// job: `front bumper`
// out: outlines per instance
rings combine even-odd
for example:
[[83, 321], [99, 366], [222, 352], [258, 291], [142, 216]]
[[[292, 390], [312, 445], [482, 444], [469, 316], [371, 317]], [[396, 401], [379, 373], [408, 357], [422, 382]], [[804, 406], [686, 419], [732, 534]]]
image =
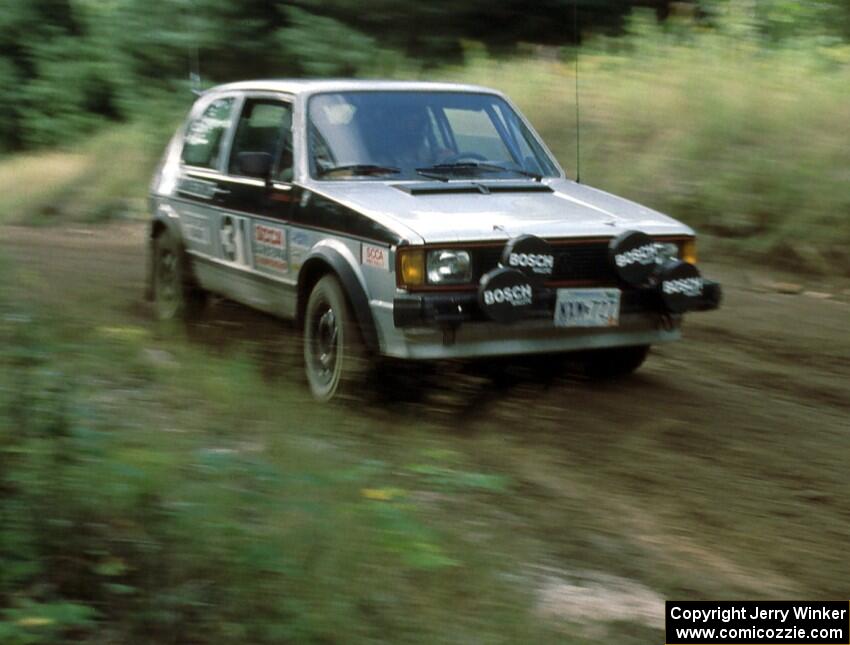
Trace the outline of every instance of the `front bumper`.
[[[408, 294], [396, 296], [393, 302], [393, 322], [396, 328], [427, 327], [452, 328], [468, 322], [482, 322], [488, 320], [479, 307], [476, 292], [455, 293]], [[657, 291], [648, 289], [627, 289], [622, 292], [621, 315], [627, 317], [632, 314], [651, 314], [662, 315], [666, 312]], [[528, 320], [551, 319], [554, 314], [557, 288], [538, 289], [535, 295], [535, 306], [529, 314]], [[691, 310], [696, 311], [706, 311], [718, 308], [722, 297], [721, 284], [705, 279], [702, 296]]]

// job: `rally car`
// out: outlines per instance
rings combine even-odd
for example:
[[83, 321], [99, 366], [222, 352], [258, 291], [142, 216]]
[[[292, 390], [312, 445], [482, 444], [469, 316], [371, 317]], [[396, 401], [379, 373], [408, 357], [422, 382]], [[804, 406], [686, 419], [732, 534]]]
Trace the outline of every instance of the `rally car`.
[[194, 315], [212, 293], [297, 322], [303, 333], [304, 363], [310, 390], [317, 399], [328, 400], [353, 381], [365, 359], [381, 356], [415, 360], [552, 355], [579, 350], [594, 357], [599, 373], [621, 374], [639, 368], [650, 345], [679, 339], [683, 312], [717, 308], [721, 288], [699, 275], [694, 230], [666, 215], [569, 179], [530, 124], [503, 94], [484, 87], [441, 83], [345, 80], [262, 80], [221, 85], [202, 93], [168, 146], [151, 184], [149, 294], [161, 319]]

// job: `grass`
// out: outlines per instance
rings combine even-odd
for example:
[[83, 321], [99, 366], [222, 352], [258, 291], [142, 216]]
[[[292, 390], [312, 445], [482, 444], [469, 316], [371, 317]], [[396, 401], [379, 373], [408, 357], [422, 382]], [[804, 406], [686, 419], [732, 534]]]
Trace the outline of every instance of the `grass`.
[[3, 306], [0, 312], [0, 606], [0, 639], [5, 643], [42, 643], [64, 638], [85, 642], [377, 642], [515, 641], [552, 639], [555, 630], [535, 619], [532, 595], [520, 593], [505, 573], [520, 573], [488, 560], [417, 499], [430, 493], [481, 500], [504, 497], [510, 489], [505, 478], [478, 471], [458, 454], [427, 450], [426, 428], [410, 431], [413, 446], [400, 464], [381, 458], [367, 436], [387, 429], [364, 418], [340, 419], [336, 410], [305, 404], [301, 388], [264, 381], [241, 348], [216, 358], [136, 325], [99, 325], [97, 319], [49, 318], [19, 306]]
[[[633, 36], [623, 39], [595, 39], [580, 51], [581, 171], [584, 182], [648, 205], [685, 221], [701, 231], [726, 239], [724, 248], [791, 268], [850, 274], [850, 228], [845, 220], [850, 210], [850, 150], [841, 134], [850, 120], [850, 103], [844, 98], [850, 82], [850, 47], [825, 47], [812, 43], [792, 43], [772, 48], [737, 34], [661, 28], [636, 21]], [[566, 60], [536, 57], [496, 60], [472, 51], [468, 66], [442, 74], [447, 78], [499, 87], [519, 103], [571, 176], [575, 176], [576, 161], [574, 53], [565, 53]]]

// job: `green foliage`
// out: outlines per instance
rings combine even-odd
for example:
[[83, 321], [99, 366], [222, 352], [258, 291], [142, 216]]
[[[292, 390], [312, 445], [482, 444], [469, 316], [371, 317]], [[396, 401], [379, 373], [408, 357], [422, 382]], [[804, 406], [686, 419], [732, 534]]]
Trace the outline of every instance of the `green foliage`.
[[737, 26], [739, 30], [748, 30], [754, 35], [775, 43], [802, 37], [820, 37], [842, 39], [850, 38], [850, 6], [843, 0], [821, 0], [814, 2], [807, 0], [752, 0], [745, 2], [729, 0], [704, 0], [700, 3], [711, 18], [723, 24]]
[[[409, 0], [382, 0], [365, 10], [353, 0], [307, 1], [297, 4], [259, 0], [235, 3], [224, 0], [167, 0], [153, 3], [136, 0], [97, 2], [90, 0], [8, 0], [0, 19], [0, 82], [6, 90], [0, 101], [0, 151], [74, 143], [109, 122], [132, 119], [147, 102], [165, 94], [185, 91], [191, 53], [197, 48], [203, 77], [210, 83], [250, 77], [299, 75], [340, 76], [386, 73], [410, 66], [408, 59], [415, 58], [418, 66], [431, 67], [461, 59], [465, 41], [481, 41], [490, 52], [513, 52], [519, 43], [562, 45], [578, 38], [573, 26], [574, 0], [548, 0], [538, 3], [447, 2], [414, 3]], [[749, 34], [775, 44], [798, 38], [850, 39], [850, 9], [844, 0], [825, 0], [816, 3], [793, 0], [735, 3], [724, 0], [703, 0], [700, 5], [706, 17], [701, 23], [722, 29], [734, 24], [736, 34]], [[577, 0], [584, 34], [622, 34], [632, 2], [611, 3], [600, 0]], [[672, 3], [659, 3], [657, 17], [665, 17]]]
[[309, 76], [331, 76], [335, 75], [348, 76], [356, 75], [358, 71], [368, 69], [370, 64], [380, 53], [373, 39], [356, 30], [349, 28], [339, 21], [322, 16], [317, 16], [295, 7], [283, 7], [289, 26], [278, 31], [276, 41], [282, 51], [292, 53], [301, 71]]
[[[261, 383], [250, 364], [238, 358], [215, 359], [190, 353], [165, 364], [151, 364], [144, 358], [153, 335], [138, 327], [67, 328], [14, 306], [0, 293], [0, 639], [3, 643], [94, 642], [371, 642], [388, 639], [422, 643], [479, 635], [491, 642], [509, 641], [511, 632], [546, 634], [495, 572], [471, 558], [437, 526], [432, 525], [402, 486], [441, 489], [443, 473], [396, 473], [387, 464], [305, 446], [299, 438], [321, 436], [323, 424], [339, 424], [332, 411], [305, 410], [289, 391]], [[467, 481], [458, 458], [452, 460], [451, 491], [490, 490], [493, 483], [480, 474]], [[456, 623], [455, 597], [469, 597], [467, 626]], [[489, 602], [502, 608], [499, 616], [489, 617]]]
[[75, 631], [87, 631], [93, 627], [96, 612], [93, 608], [81, 604], [62, 602], [37, 603], [31, 602], [22, 602], [17, 607], [0, 611], [0, 642], [10, 645], [37, 645], [57, 642], [63, 634]]

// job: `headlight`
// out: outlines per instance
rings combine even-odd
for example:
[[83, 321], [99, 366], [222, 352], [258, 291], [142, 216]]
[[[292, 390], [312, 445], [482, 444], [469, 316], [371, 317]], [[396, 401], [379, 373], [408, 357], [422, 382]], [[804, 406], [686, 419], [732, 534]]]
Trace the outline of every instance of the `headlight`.
[[671, 259], [679, 259], [687, 263], [697, 265], [697, 260], [696, 243], [695, 239], [691, 238], [677, 243], [671, 242], [656, 242], [657, 262], [663, 263]]
[[446, 249], [429, 251], [427, 257], [427, 278], [429, 283], [434, 285], [449, 284], [457, 284], [470, 282], [472, 278], [472, 268], [469, 253], [461, 250]]
[[657, 263], [663, 263], [669, 260], [678, 258], [679, 254], [679, 248], [676, 243], [668, 242], [655, 242], [656, 254]]

